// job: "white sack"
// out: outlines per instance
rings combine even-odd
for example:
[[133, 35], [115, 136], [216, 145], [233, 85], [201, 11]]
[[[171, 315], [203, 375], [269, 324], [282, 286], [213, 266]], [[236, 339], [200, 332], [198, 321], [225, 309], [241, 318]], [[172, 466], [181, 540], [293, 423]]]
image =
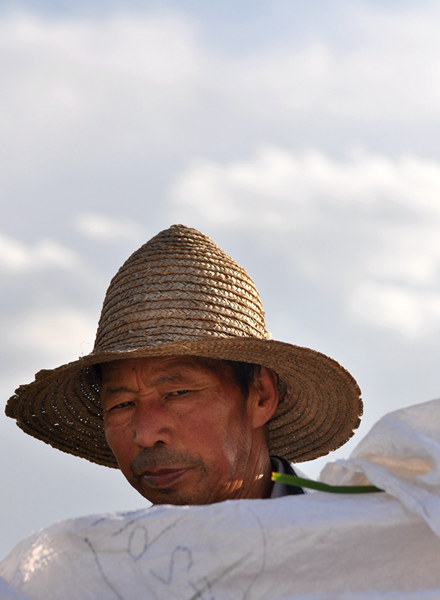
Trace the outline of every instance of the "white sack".
[[324, 481], [335, 484], [370, 483], [386, 489], [386, 493], [355, 495], [317, 493], [269, 500], [232, 501], [206, 506], [183, 507], [159, 506], [144, 510], [86, 517], [59, 523], [37, 533], [18, 545], [0, 566], [0, 598], [23, 598], [6, 589], [6, 585], [33, 600], [65, 600], [88, 599], [111, 600], [152, 599], [250, 600], [301, 599], [313, 600], [440, 599], [440, 399], [393, 413], [381, 420], [347, 460], [328, 465], [323, 471]]

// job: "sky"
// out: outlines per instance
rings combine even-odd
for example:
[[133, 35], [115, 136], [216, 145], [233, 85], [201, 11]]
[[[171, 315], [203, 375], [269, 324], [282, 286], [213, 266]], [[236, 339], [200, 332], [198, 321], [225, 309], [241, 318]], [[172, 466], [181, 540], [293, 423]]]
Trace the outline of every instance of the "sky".
[[[103, 297], [111, 277], [134, 250], [161, 230], [177, 222], [200, 229], [248, 270], [259, 289], [266, 312], [266, 324], [275, 339], [314, 348], [332, 356], [354, 375], [362, 389], [365, 406], [363, 423], [350, 443], [328, 456], [300, 466], [310, 477], [317, 477], [325, 462], [346, 457], [379, 418], [392, 410], [439, 397], [440, 269], [440, 75], [439, 3], [422, 0], [273, 2], [127, 1], [68, 2], [0, 0], [0, 176], [1, 394], [3, 406], [19, 385], [31, 381], [38, 370], [57, 366], [91, 352]], [[99, 512], [139, 508], [147, 504], [125, 481], [120, 473], [62, 453], [22, 433], [12, 420], [0, 415], [1, 475], [0, 559], [31, 532], [59, 520]]]

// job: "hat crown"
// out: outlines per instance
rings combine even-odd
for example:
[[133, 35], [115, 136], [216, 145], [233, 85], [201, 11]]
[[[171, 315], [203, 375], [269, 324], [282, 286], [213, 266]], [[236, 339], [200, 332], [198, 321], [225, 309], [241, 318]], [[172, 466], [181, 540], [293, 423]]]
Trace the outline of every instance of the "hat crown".
[[235, 337], [267, 338], [262, 305], [255, 284], [245, 270], [223, 251], [208, 237], [195, 229], [180, 225], [174, 225], [157, 235], [132, 254], [122, 266], [112, 280], [106, 294], [98, 327], [94, 351], [127, 351], [147, 345], [152, 346], [179, 340], [193, 341], [208, 336], [224, 338]]

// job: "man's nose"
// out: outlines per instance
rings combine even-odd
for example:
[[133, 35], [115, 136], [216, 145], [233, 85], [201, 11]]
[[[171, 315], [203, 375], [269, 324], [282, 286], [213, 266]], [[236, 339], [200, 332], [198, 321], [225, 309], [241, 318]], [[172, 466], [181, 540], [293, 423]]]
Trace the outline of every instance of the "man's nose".
[[139, 401], [134, 414], [134, 440], [137, 445], [143, 448], [152, 447], [159, 443], [170, 445], [172, 438], [172, 418], [166, 406], [157, 399], [151, 399], [145, 400], [141, 398]]

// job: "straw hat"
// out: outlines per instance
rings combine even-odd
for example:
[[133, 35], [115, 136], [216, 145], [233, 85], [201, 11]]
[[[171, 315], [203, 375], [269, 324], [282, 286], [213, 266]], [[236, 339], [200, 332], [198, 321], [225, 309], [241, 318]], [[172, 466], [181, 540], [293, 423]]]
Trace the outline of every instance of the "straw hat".
[[119, 359], [150, 356], [191, 355], [260, 364], [274, 370], [280, 378], [281, 399], [277, 410], [267, 425], [268, 451], [294, 461], [310, 460], [334, 450], [348, 440], [359, 423], [362, 407], [359, 388], [351, 375], [334, 360], [314, 350], [268, 339], [261, 302], [253, 281], [245, 271], [206, 236], [194, 229], [179, 225], [174, 225], [156, 236], [131, 255], [110, 283], [103, 305], [93, 352], [75, 361], [52, 370], [40, 371], [32, 383], [19, 387], [7, 403], [6, 412], [26, 432], [61, 450], [109, 467], [117, 467], [117, 463], [106, 442], [99, 396], [99, 379], [93, 365]]

